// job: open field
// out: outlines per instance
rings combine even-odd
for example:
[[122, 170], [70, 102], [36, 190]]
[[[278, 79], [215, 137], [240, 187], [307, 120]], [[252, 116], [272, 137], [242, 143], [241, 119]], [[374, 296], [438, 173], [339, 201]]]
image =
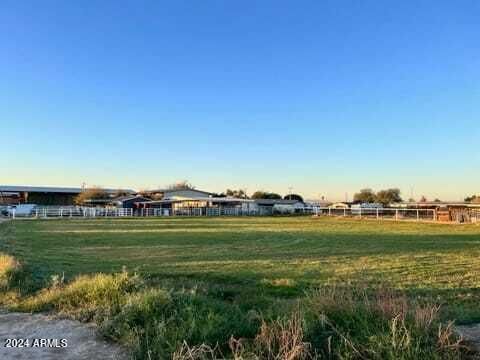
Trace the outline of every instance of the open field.
[[79, 274], [108, 273], [120, 272], [123, 267], [142, 274], [151, 286], [178, 290], [183, 288], [196, 290], [215, 300], [247, 311], [254, 308], [266, 316], [273, 316], [295, 299], [304, 297], [306, 291], [327, 285], [348, 284], [369, 288], [388, 286], [395, 290], [402, 290], [409, 298], [432, 300], [441, 305], [441, 318], [461, 323], [480, 322], [480, 227], [473, 225], [459, 226], [436, 224], [379, 222], [329, 218], [285, 217], [245, 218], [189, 218], [19, 221], [0, 224], [0, 251], [14, 256], [32, 272], [37, 287], [46, 287], [53, 274], [64, 274], [67, 282]]

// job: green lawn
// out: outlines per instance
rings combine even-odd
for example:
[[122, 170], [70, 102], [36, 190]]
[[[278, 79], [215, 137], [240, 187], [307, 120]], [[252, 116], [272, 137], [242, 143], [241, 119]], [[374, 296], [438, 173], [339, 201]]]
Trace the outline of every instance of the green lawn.
[[406, 290], [412, 296], [430, 297], [444, 303], [444, 316], [463, 322], [480, 321], [480, 310], [478, 305], [480, 298], [480, 227], [473, 225], [455, 225], [367, 221], [327, 218], [314, 219], [307, 217], [276, 217], [248, 218], [173, 218], [66, 220], [23, 220], [0, 224], [0, 251], [12, 254], [33, 271], [37, 280], [48, 279], [51, 275], [64, 273], [68, 280], [78, 274], [101, 272], [119, 272], [123, 266], [149, 276], [151, 282], [159, 282], [172, 287], [191, 286], [221, 289], [223, 295], [240, 302], [249, 300], [251, 294], [264, 294], [266, 298], [274, 300], [298, 298], [310, 287], [327, 284], [357, 282], [371, 286], [382, 283]]

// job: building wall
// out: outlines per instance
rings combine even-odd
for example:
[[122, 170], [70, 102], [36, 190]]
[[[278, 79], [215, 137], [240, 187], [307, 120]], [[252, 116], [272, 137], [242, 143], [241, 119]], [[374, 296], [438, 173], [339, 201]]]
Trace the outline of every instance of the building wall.
[[209, 196], [203, 192], [198, 191], [194, 190], [173, 190], [171, 191], [166, 191], [164, 194], [164, 199], [181, 198], [196, 198], [200, 197], [204, 198]]

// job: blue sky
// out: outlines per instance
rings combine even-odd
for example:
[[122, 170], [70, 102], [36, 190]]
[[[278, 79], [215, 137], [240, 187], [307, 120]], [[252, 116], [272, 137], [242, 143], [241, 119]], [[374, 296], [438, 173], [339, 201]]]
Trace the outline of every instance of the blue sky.
[[309, 197], [326, 196], [333, 201], [364, 187], [400, 187], [407, 199], [413, 186], [414, 195], [453, 201], [480, 190], [480, 2], [476, 1], [260, 1], [89, 1], [5, 1], [0, 12], [0, 103], [1, 159], [0, 184], [79, 185], [84, 182], [91, 185], [148, 188], [187, 179], [199, 188], [216, 191], [232, 188], [263, 189], [286, 193], [289, 187]]

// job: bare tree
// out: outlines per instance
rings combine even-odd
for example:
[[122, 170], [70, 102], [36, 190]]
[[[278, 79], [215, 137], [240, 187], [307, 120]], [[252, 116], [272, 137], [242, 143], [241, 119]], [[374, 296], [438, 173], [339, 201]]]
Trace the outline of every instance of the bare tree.
[[177, 182], [168, 186], [167, 187], [168, 190], [191, 190], [195, 189], [195, 185], [194, 187], [189, 181], [185, 180], [180, 180], [182, 181], [177, 181]]

